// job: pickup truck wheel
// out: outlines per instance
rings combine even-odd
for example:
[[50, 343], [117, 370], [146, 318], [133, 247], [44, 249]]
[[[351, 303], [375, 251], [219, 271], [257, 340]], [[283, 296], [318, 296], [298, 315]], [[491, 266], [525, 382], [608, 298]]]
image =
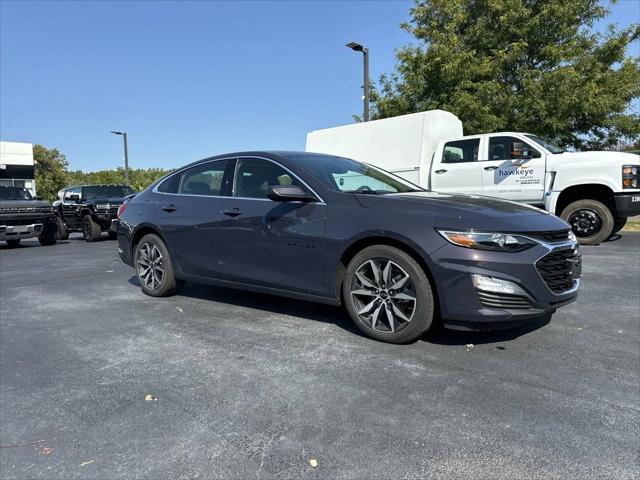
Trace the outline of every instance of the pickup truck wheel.
[[42, 232], [38, 237], [39, 243], [43, 246], [48, 246], [53, 245], [57, 242], [59, 233], [58, 228], [57, 222], [50, 222], [45, 225]]
[[612, 231], [612, 235], [620, 231], [625, 226], [627, 222], [627, 218], [623, 218], [616, 218], [614, 222], [614, 226]]
[[69, 233], [62, 219], [58, 215], [57, 219], [58, 227], [58, 240], [67, 240], [69, 236]]
[[6, 242], [9, 248], [14, 248], [18, 247], [21, 241], [21, 239], [10, 239], [12, 240], [7, 240]]
[[569, 204], [562, 212], [560, 217], [568, 223], [582, 245], [597, 245], [611, 236], [614, 226], [614, 218], [609, 208], [599, 201], [590, 199], [584, 199]]
[[143, 237], [136, 246], [135, 253], [135, 266], [137, 274], [143, 293], [155, 297], [163, 297], [172, 295], [178, 292], [184, 286], [184, 281], [177, 279], [174, 273], [172, 261], [169, 253], [164, 243], [160, 237], [154, 234], [148, 234]]
[[82, 230], [84, 238], [87, 242], [93, 242], [99, 240], [101, 235], [101, 230], [100, 225], [93, 220], [90, 215], [86, 215], [83, 220], [82, 226]]
[[115, 232], [109, 231], [108, 234], [109, 239], [114, 240], [118, 239], [117, 238], [117, 232]]
[[401, 250], [387, 245], [377, 245], [363, 249], [348, 264], [342, 286], [342, 294], [347, 310], [357, 327], [368, 336], [382, 341], [394, 343], [407, 343], [415, 340], [432, 326], [434, 313], [434, 302], [431, 285], [423, 269], [412, 257]]

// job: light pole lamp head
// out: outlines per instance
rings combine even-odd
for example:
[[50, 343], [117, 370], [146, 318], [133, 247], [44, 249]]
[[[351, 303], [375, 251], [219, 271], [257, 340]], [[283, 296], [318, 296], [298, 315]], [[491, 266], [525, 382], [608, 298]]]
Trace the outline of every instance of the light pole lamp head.
[[125, 132], [117, 131], [111, 131], [110, 133], [118, 135], [123, 135], [124, 133]]
[[363, 54], [366, 50], [364, 46], [355, 42], [351, 42], [346, 44], [347, 47], [355, 51], [363, 52]]

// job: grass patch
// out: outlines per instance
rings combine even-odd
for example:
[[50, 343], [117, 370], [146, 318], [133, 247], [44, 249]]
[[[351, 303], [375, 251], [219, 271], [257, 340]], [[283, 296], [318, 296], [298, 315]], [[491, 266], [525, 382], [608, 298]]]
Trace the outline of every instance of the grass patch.
[[622, 231], [627, 232], [640, 232], [640, 216], [635, 216], [633, 217], [629, 217], [625, 226]]

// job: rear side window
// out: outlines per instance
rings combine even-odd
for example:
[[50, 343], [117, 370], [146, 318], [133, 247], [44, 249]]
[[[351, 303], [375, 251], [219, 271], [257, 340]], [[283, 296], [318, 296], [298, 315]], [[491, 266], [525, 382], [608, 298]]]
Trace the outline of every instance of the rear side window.
[[453, 163], [476, 162], [478, 159], [478, 155], [480, 139], [469, 139], [467, 140], [462, 140], [449, 142], [445, 144], [442, 159], [442, 163]]
[[163, 193], [173, 193], [193, 195], [214, 196], [221, 196], [223, 178], [227, 164], [227, 160], [218, 160], [220, 161], [209, 162], [193, 167], [170, 177], [165, 180], [158, 186], [157, 191]]

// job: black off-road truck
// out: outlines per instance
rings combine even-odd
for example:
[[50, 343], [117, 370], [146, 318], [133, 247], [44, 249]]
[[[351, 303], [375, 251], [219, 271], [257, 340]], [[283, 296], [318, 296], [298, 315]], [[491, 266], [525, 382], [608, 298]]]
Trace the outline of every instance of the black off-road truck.
[[6, 241], [9, 247], [17, 247], [22, 239], [37, 237], [41, 245], [46, 246], [56, 244], [58, 237], [58, 225], [57, 218], [50, 203], [43, 201], [38, 198], [33, 198], [29, 191], [23, 187], [7, 186], [0, 186], [0, 241]]
[[58, 192], [58, 199], [53, 203], [58, 215], [61, 239], [67, 239], [70, 232], [82, 232], [86, 241], [91, 242], [98, 240], [103, 232], [108, 232], [109, 238], [116, 239], [115, 228], [112, 228], [112, 221], [116, 219], [119, 206], [123, 203], [126, 197], [130, 196], [135, 193], [129, 186], [119, 185], [81, 185], [68, 187]]

